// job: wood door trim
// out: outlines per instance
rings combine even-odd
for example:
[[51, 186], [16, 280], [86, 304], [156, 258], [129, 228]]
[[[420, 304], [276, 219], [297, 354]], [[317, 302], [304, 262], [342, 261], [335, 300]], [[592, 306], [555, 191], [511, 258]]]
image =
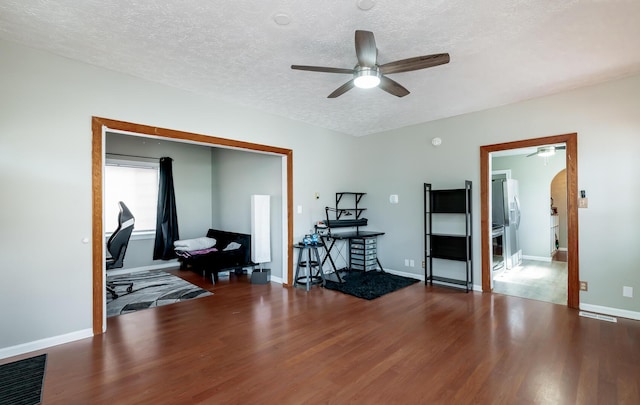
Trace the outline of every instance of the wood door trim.
[[483, 146], [480, 147], [481, 204], [481, 242], [482, 292], [491, 292], [491, 258], [489, 254], [491, 237], [489, 205], [490, 165], [490, 153], [499, 151], [539, 146], [558, 143], [566, 143], [567, 198], [568, 252], [568, 300], [567, 305], [571, 308], [579, 309], [579, 264], [578, 221], [578, 191], [577, 168], [578, 163], [577, 148], [577, 133], [565, 134], [524, 140]]
[[103, 209], [103, 128], [161, 138], [167, 138], [179, 141], [192, 141], [214, 146], [234, 148], [252, 151], [272, 153], [286, 157], [287, 189], [287, 278], [289, 284], [293, 277], [293, 153], [291, 149], [277, 147], [234, 140], [156, 127], [98, 117], [92, 117], [92, 240], [92, 266], [93, 276], [92, 289], [93, 297], [92, 301], [93, 309], [93, 335], [103, 334], [104, 304], [104, 295], [105, 287], [103, 258], [104, 254]]

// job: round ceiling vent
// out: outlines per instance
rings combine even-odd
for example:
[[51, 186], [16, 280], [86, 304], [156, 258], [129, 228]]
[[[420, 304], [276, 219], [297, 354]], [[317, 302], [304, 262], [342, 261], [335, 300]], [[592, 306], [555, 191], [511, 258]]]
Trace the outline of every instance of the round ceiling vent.
[[273, 20], [279, 25], [287, 25], [291, 23], [291, 18], [288, 14], [284, 13], [278, 13], [273, 16]]
[[374, 7], [375, 3], [375, 0], [357, 0], [357, 7], [362, 10], [369, 10]]

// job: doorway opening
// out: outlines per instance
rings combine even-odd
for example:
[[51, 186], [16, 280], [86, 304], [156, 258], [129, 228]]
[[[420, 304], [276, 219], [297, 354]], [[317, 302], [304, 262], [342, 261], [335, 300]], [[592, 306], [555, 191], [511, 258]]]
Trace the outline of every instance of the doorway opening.
[[293, 221], [293, 188], [292, 175], [293, 171], [292, 150], [288, 149], [233, 140], [143, 125], [97, 117], [92, 117], [92, 176], [93, 180], [92, 191], [93, 198], [92, 237], [92, 263], [93, 281], [92, 285], [93, 307], [93, 334], [97, 335], [105, 332], [106, 326], [105, 301], [104, 240], [103, 217], [103, 168], [105, 135], [107, 131], [127, 133], [168, 140], [195, 143], [211, 146], [274, 154], [282, 157], [283, 171], [283, 193], [286, 197], [284, 216], [287, 220], [283, 226], [283, 242], [286, 259], [286, 272], [285, 283], [292, 281], [293, 265], [292, 247]]
[[[560, 239], [560, 222], [564, 223], [562, 229], [566, 231], [566, 177], [564, 145], [558, 145], [558, 152], [551, 156], [536, 156], [536, 147], [491, 153], [492, 175], [491, 200], [492, 248], [492, 292], [564, 305], [567, 305], [567, 262], [553, 262], [556, 255]], [[562, 244], [565, 254], [567, 245], [565, 232]]]
[[482, 272], [482, 288], [484, 293], [493, 291], [492, 282], [492, 264], [493, 260], [491, 214], [491, 153], [516, 149], [542, 146], [552, 144], [566, 144], [566, 165], [567, 227], [567, 305], [572, 308], [579, 308], [578, 221], [577, 203], [578, 199], [577, 180], [577, 133], [546, 137], [484, 146], [480, 147], [481, 169], [481, 230]]

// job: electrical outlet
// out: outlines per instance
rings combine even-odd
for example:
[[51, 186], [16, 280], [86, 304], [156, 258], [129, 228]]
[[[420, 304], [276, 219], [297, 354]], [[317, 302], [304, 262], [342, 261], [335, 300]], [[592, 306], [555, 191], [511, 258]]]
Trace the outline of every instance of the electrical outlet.
[[580, 281], [580, 290], [583, 291], [588, 291], [588, 282], [584, 281]]
[[404, 261], [404, 265], [408, 267], [409, 265], [409, 259], [405, 259]]
[[426, 266], [426, 265], [425, 261], [422, 261], [422, 268], [425, 268]]
[[579, 208], [588, 208], [588, 198], [584, 197], [586, 198], [580, 198], [578, 199], [579, 203]]
[[633, 287], [627, 286], [623, 286], [623, 297], [627, 297], [632, 298], [633, 296]]
[[410, 267], [415, 267], [415, 263], [413, 259], [410, 259], [409, 263]]

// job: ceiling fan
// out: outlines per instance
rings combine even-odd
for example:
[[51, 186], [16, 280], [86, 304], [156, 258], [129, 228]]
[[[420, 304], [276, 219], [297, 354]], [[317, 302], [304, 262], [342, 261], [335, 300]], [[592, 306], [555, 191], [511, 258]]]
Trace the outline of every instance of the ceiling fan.
[[378, 86], [383, 90], [398, 97], [404, 97], [410, 93], [406, 88], [385, 75], [390, 74], [412, 71], [436, 66], [448, 63], [450, 59], [449, 54], [445, 53], [421, 56], [400, 60], [379, 65], [377, 59], [377, 49], [373, 32], [367, 31], [355, 30], [355, 49], [358, 62], [354, 68], [340, 68], [298, 65], [292, 65], [291, 68], [295, 70], [301, 70], [332, 73], [351, 74], [353, 78], [329, 94], [328, 98], [336, 98], [354, 87], [369, 88]]
[[558, 146], [550, 145], [548, 146], [542, 146], [537, 148], [537, 151], [526, 156], [526, 157], [537, 156], [544, 157], [548, 157], [554, 155], [557, 150], [562, 150], [566, 149], [566, 146]]

